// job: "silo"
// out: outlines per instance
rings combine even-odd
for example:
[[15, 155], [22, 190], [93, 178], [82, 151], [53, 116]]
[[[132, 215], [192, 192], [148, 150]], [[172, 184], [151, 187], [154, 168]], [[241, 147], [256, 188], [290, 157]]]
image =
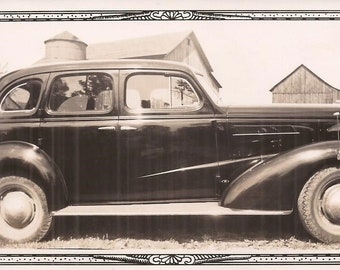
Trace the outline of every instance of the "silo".
[[66, 31], [65, 31], [45, 41], [45, 53], [44, 62], [51, 61], [59, 61], [82, 60], [86, 60], [86, 52], [87, 44], [79, 39], [79, 38]]

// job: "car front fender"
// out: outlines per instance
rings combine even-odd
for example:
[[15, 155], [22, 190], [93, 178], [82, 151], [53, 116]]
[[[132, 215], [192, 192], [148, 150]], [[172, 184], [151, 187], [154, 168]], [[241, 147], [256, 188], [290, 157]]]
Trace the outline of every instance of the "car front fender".
[[50, 157], [37, 146], [24, 142], [10, 141], [6, 142], [0, 143], [0, 175], [4, 175], [12, 173], [17, 173], [19, 174], [24, 173], [27, 177], [37, 176], [38, 179], [31, 179], [44, 187], [51, 210], [55, 210], [66, 205], [68, 198], [68, 194], [65, 182], [61, 173]]
[[303, 146], [290, 151], [279, 154], [249, 169], [233, 181], [230, 184], [223, 193], [220, 202], [222, 206], [237, 209], [272, 210], [290, 210], [294, 208], [296, 198], [305, 182], [317, 171], [329, 164], [335, 165], [340, 163], [337, 159], [338, 145], [338, 141], [327, 141]]

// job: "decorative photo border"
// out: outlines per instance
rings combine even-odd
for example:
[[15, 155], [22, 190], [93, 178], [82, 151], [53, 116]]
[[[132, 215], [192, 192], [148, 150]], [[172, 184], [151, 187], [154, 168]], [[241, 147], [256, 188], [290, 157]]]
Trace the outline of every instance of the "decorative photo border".
[[[10, 254], [0, 254], [0, 266], [11, 265], [15, 265], [19, 266], [26, 265], [51, 265], [55, 266], [62, 265], [178, 265], [340, 265], [340, 253], [324, 254], [315, 253], [311, 254], [192, 254], [108, 254], [104, 253], [86, 254], [79, 252], [73, 254], [66, 250], [65, 254], [26, 254], [22, 253]], [[278, 20], [283, 21], [287, 20], [306, 21], [329, 20], [340, 20], [340, 11], [322, 10], [317, 11], [301, 10], [223, 10], [132, 10], [98, 10], [72, 11], [67, 10], [63, 11], [0, 11], [0, 22], [30, 22], [73, 21], [170, 21], [233, 20]]]
[[340, 20], [340, 11], [329, 11], [325, 10], [315, 11], [304, 11], [296, 10], [278, 11], [274, 10], [270, 11], [264, 10], [239, 11], [239, 10], [231, 11], [191, 10], [142, 10], [138, 11], [130, 10], [93, 10], [85, 11], [17, 11], [10, 11], [0, 12], [0, 22], [13, 22], [56, 21], [133, 21], [140, 20], [144, 21], [187, 20], [273, 20]]
[[340, 254], [128, 254], [124, 255], [120, 254], [80, 254], [16, 254], [0, 255], [0, 267], [5, 265], [12, 266], [35, 265], [51, 265], [55, 266], [68, 265], [108, 265], [340, 265]]

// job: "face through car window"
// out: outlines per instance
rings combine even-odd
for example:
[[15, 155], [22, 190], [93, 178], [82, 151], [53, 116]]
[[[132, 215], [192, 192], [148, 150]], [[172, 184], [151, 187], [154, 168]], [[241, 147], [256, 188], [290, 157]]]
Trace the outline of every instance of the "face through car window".
[[52, 112], [71, 113], [76, 113], [90, 111], [106, 111], [112, 108], [112, 95], [113, 85], [112, 78], [105, 74], [95, 73], [93, 74], [81, 74], [60, 76], [56, 78], [52, 84], [49, 102], [49, 108]]

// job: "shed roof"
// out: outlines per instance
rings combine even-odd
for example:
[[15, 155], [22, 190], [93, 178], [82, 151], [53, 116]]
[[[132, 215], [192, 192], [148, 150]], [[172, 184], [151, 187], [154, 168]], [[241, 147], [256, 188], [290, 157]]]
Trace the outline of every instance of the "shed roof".
[[304, 65], [302, 64], [299, 66], [288, 75], [282, 79], [282, 80], [272, 87], [269, 91], [272, 92], [277, 86], [281, 84], [290, 77], [294, 74], [302, 70], [305, 70], [310, 74], [328, 86], [336, 90], [340, 91], [340, 89], [338, 89], [332, 86], [324, 80], [321, 78], [308, 68]]

